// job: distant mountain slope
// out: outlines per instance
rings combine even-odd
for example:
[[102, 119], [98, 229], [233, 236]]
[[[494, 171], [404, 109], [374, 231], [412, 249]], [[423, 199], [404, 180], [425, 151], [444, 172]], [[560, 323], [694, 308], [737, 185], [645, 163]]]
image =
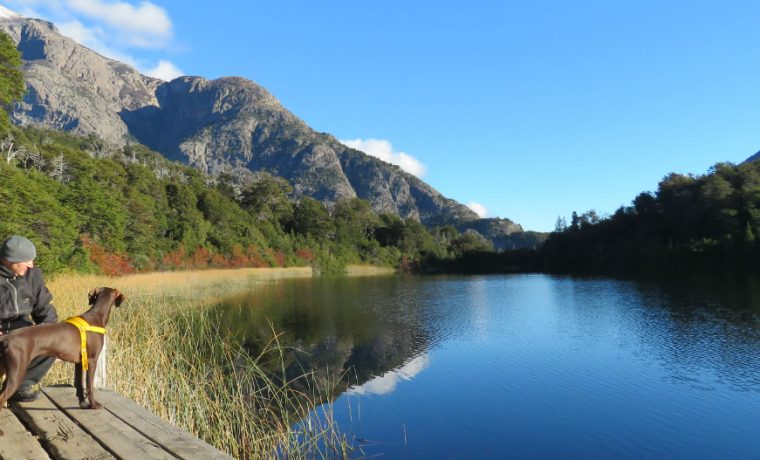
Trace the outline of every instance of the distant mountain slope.
[[541, 246], [548, 236], [548, 233], [524, 231], [521, 225], [515, 223], [508, 219], [494, 218], [485, 218], [472, 221], [468, 221], [455, 226], [460, 232], [471, 231], [475, 231], [489, 240], [493, 243], [495, 249], [500, 251], [518, 249], [535, 249]]
[[760, 160], [760, 151], [757, 152], [745, 160], [744, 163], [752, 162], [755, 161]]
[[296, 196], [308, 195], [326, 202], [357, 196], [369, 201], [375, 211], [396, 213], [402, 217], [418, 219], [425, 224], [458, 223], [477, 219], [477, 215], [466, 206], [446, 198], [424, 182], [394, 166], [342, 145], [331, 135], [316, 132], [285, 108], [265, 89], [251, 81], [241, 78], [222, 78], [210, 81], [200, 77], [182, 77], [168, 83], [145, 76], [130, 66], [104, 57], [61, 35], [52, 23], [40, 20], [18, 17], [0, 18], [0, 29], [9, 33], [22, 53], [28, 93], [12, 114], [13, 122], [22, 125], [39, 125], [86, 135], [94, 134], [115, 145], [123, 145], [136, 140], [175, 160], [181, 161], [212, 174], [226, 172], [239, 177], [261, 170], [287, 178], [294, 186]]

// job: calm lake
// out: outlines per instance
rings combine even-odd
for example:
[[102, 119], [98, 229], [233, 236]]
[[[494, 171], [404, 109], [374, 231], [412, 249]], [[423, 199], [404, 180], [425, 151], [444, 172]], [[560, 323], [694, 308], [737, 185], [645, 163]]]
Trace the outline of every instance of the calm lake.
[[298, 347], [298, 365], [334, 383], [337, 398], [332, 402], [335, 420], [362, 450], [356, 456], [421, 459], [571, 458], [760, 459], [760, 279], [698, 279], [663, 282], [645, 282], [535, 275], [428, 277], [402, 276], [292, 280], [277, 281], [250, 295], [226, 301], [230, 324], [252, 341], [265, 336], [271, 325], [283, 333], [281, 343]]

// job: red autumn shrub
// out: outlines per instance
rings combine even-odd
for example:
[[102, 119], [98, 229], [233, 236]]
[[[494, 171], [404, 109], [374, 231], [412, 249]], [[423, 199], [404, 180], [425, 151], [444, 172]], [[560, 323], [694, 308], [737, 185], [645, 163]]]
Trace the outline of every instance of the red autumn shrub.
[[172, 269], [181, 269], [186, 268], [187, 263], [186, 262], [187, 257], [186, 252], [184, 246], [180, 245], [180, 247], [174, 251], [168, 253], [164, 255], [162, 261], [165, 268]]
[[111, 252], [95, 241], [88, 235], [80, 235], [80, 240], [83, 246], [87, 251], [90, 261], [94, 263], [103, 273], [109, 276], [118, 276], [133, 273], [135, 270], [128, 257], [124, 254]]
[[280, 250], [279, 250], [275, 252], [274, 257], [275, 261], [279, 267], [284, 267], [288, 261], [284, 252]]
[[231, 253], [229, 257], [229, 267], [239, 268], [246, 267], [249, 265], [249, 259], [243, 251], [240, 245], [235, 244], [232, 248]]
[[313, 251], [311, 249], [307, 248], [300, 248], [296, 250], [295, 250], [294, 254], [299, 258], [307, 262], [311, 262], [315, 259], [315, 255]]
[[193, 253], [191, 259], [191, 263], [194, 268], [204, 268], [208, 267], [210, 261], [212, 256], [210, 252], [207, 248], [203, 247], [197, 247]]

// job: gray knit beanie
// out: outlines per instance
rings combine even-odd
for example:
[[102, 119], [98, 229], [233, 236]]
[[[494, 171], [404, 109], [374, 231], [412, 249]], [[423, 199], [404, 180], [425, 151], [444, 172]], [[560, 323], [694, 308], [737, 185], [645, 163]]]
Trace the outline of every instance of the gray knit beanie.
[[6, 260], [12, 263], [22, 262], [32, 260], [36, 258], [36, 249], [33, 243], [28, 239], [22, 236], [14, 235], [5, 240], [5, 241], [0, 249], [0, 260]]

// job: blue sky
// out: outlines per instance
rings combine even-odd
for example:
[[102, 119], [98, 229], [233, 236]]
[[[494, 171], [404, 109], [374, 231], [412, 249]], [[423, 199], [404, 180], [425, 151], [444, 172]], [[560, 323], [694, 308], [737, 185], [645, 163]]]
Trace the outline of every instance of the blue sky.
[[415, 172], [444, 195], [466, 204], [477, 203], [491, 217], [507, 217], [531, 230], [551, 231], [558, 216], [594, 209], [603, 215], [629, 203], [640, 192], [653, 190], [668, 172], [703, 174], [718, 161], [740, 162], [760, 149], [760, 37], [760, 1], [484, 1], [276, 1], [83, 0], [0, 0], [0, 4], [18, 13], [50, 19], [66, 34], [105, 55], [129, 62], [142, 71], [167, 78], [183, 73], [207, 77], [242, 76], [263, 85], [290, 110], [318, 131], [328, 132]]

